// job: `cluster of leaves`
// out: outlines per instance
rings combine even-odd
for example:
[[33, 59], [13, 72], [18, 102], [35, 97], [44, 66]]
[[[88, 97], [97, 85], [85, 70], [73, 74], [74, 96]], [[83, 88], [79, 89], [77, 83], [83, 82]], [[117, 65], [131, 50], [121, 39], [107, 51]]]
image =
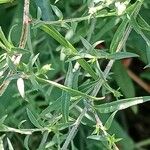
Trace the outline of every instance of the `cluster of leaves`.
[[[57, 149], [66, 150], [67, 148], [74, 149], [85, 149], [85, 144], [87, 149], [118, 149], [129, 150], [128, 144], [131, 150], [137, 147], [132, 140], [114, 118], [118, 111], [145, 102], [150, 101], [150, 96], [144, 96], [136, 97], [135, 88], [127, 72], [127, 69], [122, 65], [121, 60], [133, 57], [137, 57], [145, 64], [145, 68], [149, 69], [150, 63], [150, 43], [149, 39], [150, 27], [148, 18], [143, 18], [144, 14], [143, 12], [150, 7], [150, 3], [143, 0], [129, 1], [131, 0], [85, 0], [81, 1], [63, 0], [58, 0], [51, 2], [48, 0], [26, 0], [30, 5], [30, 20], [27, 26], [27, 37], [24, 37], [27, 42], [25, 47], [20, 47], [20, 41], [21, 31], [26, 33], [22, 24], [23, 14], [24, 3], [19, 1], [4, 0], [0, 2], [1, 6], [0, 9], [0, 17], [6, 13], [9, 18], [4, 19], [0, 29], [0, 46], [1, 50], [0, 55], [0, 77], [1, 82], [0, 91], [0, 130], [2, 134], [0, 140], [0, 149], [36, 149], [40, 150], [49, 149]], [[145, 71], [142, 76], [149, 79], [149, 72]], [[76, 142], [75, 134], [78, 134], [81, 142]], [[13, 18], [10, 26], [9, 17]], [[116, 80], [116, 87], [111, 83]]]

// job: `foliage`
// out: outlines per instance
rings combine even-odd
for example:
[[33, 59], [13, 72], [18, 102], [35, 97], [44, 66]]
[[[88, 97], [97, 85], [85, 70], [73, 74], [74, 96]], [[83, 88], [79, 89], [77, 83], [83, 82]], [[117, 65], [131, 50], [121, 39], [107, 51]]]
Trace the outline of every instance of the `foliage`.
[[141, 73], [141, 78], [145, 78], [149, 76], [150, 57], [150, 39], [150, 21], [147, 17], [150, 2], [145, 0], [81, 0], [58, 0], [54, 1], [46, 0], [26, 0], [22, 1], [14, 0], [0, 0], [0, 50], [0, 78], [1, 82], [0, 89], [0, 129], [1, 133], [0, 140], [0, 149], [18, 150], [20, 149], [35, 150], [54, 149], [61, 150], [71, 149], [74, 150], [104, 149], [115, 150], [119, 149], [126, 150], [141, 149], [142, 145], [135, 143], [123, 127], [123, 123], [118, 124], [118, 119], [114, 117], [122, 118], [123, 109], [130, 108], [134, 111], [138, 109], [137, 104], [144, 103], [150, 101], [150, 96], [146, 93], [142, 92], [137, 94], [137, 89], [131, 78], [130, 68], [123, 63], [125, 60], [138, 59], [144, 64], [145, 70]]

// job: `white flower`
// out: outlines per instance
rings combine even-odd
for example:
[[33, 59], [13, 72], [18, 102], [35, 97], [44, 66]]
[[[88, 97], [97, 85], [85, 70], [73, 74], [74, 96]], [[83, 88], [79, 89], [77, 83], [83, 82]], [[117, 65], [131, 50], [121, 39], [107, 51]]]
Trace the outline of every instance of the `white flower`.
[[115, 5], [117, 9], [117, 14], [119, 15], [123, 14], [123, 13], [126, 9], [126, 4], [122, 2], [116, 2]]

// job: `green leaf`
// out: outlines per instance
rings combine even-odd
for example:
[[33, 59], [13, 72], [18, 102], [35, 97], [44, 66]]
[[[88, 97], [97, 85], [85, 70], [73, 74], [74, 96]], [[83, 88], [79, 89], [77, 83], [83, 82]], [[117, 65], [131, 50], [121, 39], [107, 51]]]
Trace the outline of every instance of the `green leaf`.
[[41, 150], [45, 149], [45, 147], [49, 134], [48, 130], [47, 132], [46, 130], [43, 134], [43, 136], [38, 148], [37, 149], [37, 150]]
[[51, 2], [48, 0], [35, 0], [35, 2], [38, 8], [39, 7], [41, 9], [42, 13], [42, 20], [46, 21], [50, 20], [54, 20], [55, 19], [53, 14], [51, 6], [50, 7]]
[[42, 128], [42, 126], [41, 126], [36, 118], [31, 111], [27, 108], [27, 114], [30, 120], [34, 126], [38, 128]]
[[16, 72], [17, 71], [16, 67], [14, 63], [8, 55], [6, 58], [6, 60], [8, 65], [11, 71]]
[[9, 3], [15, 1], [13, 0], [0, 0], [0, 4]]
[[126, 58], [137, 57], [139, 57], [139, 55], [133, 53], [127, 52], [119, 52], [111, 54], [108, 53], [104, 51], [100, 51], [92, 50], [92, 52], [90, 53], [86, 53], [82, 52], [77, 54], [77, 55], [67, 60], [67, 62], [68, 62], [84, 58], [93, 59], [111, 59], [118, 60]]
[[37, 12], [37, 19], [40, 20], [42, 16], [42, 12], [40, 8], [41, 7], [38, 7]]
[[81, 36], [81, 41], [84, 46], [86, 49], [88, 51], [92, 49], [92, 45], [85, 39], [82, 37]]
[[[63, 91], [62, 94], [61, 99], [62, 97], [62, 102], [61, 100], [62, 106], [61, 104], [63, 118], [65, 122], [68, 122], [69, 115], [69, 111], [70, 101], [71, 97], [69, 93], [65, 91]], [[73, 68], [71, 63], [69, 63], [68, 71], [66, 77], [64, 85], [65, 85], [72, 88], [73, 80], [73, 76], [74, 76], [73, 72]]]
[[61, 20], [63, 19], [63, 15], [61, 11], [59, 10], [57, 6], [53, 5], [51, 5], [52, 9], [58, 18]]
[[7, 49], [4, 44], [0, 41], [0, 47], [5, 50], [7, 51]]
[[137, 22], [135, 18], [133, 16], [132, 18], [131, 16], [130, 23], [134, 29], [138, 34], [140, 34], [147, 44], [148, 45], [150, 45], [150, 41], [149, 40], [145, 35], [140, 28], [140, 27]]
[[111, 127], [111, 125], [117, 112], [118, 111], [116, 111], [112, 113], [106, 122], [105, 125], [104, 125], [107, 130]]
[[0, 120], [0, 125], [2, 125], [6, 119], [7, 117], [7, 115], [3, 116]]
[[139, 57], [139, 55], [133, 53], [127, 52], [116, 52], [118, 53], [110, 54], [108, 57], [108, 59], [113, 59], [118, 60], [126, 58], [137, 57]]
[[150, 31], [150, 25], [143, 19], [141, 15], [140, 14], [137, 18], [137, 21], [141, 29], [145, 30], [146, 31]]
[[150, 66], [150, 64], [149, 64], [144, 67], [145, 68], [149, 68]]
[[69, 115], [69, 111], [70, 101], [71, 97], [69, 93], [68, 95], [68, 93], [63, 91], [63, 93], [61, 97], [62, 101], [61, 100], [62, 104], [62, 107], [61, 105], [63, 118], [65, 122], [68, 122]]
[[76, 54], [77, 50], [72, 46], [70, 42], [65, 39], [54, 27], [45, 25], [41, 25], [40, 28], [40, 29], [44, 31], [50, 35], [52, 37], [63, 46], [66, 48], [70, 49], [72, 51], [70, 53], [71, 55]]
[[41, 90], [42, 92], [42, 89], [38, 82], [37, 83], [36, 78], [34, 74], [29, 77], [31, 78], [29, 78], [32, 84], [34, 89], [37, 90]]
[[122, 92], [125, 96], [125, 97], [129, 98], [130, 97], [134, 97], [135, 95], [135, 89], [133, 83], [131, 79], [128, 75], [126, 68], [124, 67], [120, 61], [116, 61], [114, 64], [113, 68], [114, 76], [113, 74], [115, 81], [116, 79], [116, 81]]
[[125, 32], [126, 27], [129, 21], [130, 20], [126, 17], [125, 17], [121, 24], [119, 26], [116, 32], [115, 31], [115, 35], [114, 35], [112, 40], [111, 43], [110, 48], [110, 52], [113, 53], [116, 51], [117, 51], [118, 46], [121, 40], [122, 39]]
[[110, 113], [115, 111], [122, 110], [135, 105], [150, 101], [150, 96], [146, 96], [142, 97], [138, 97], [130, 98], [119, 100], [112, 102], [99, 105], [93, 106], [101, 113]]
[[12, 46], [11, 51], [10, 53], [15, 54], [21, 53], [22, 54], [30, 54], [30, 51], [29, 50], [17, 47], [13, 47]]
[[[77, 55], [73, 57], [68, 59], [66, 62], [70, 62], [75, 60], [79, 61], [78, 60], [86, 58], [91, 59], [93, 59], [97, 57], [90, 55], [92, 54], [84, 53], [81, 53], [77, 54]], [[101, 56], [101, 58], [102, 58], [102, 57]]]
[[[119, 23], [120, 19], [120, 18], [113, 17], [113, 19], [112, 17], [109, 21], [108, 19], [107, 21], [101, 29], [100, 27], [100, 31], [99, 29], [98, 33], [95, 34], [98, 35], [96, 39], [97, 40], [99, 40], [103, 35], [109, 31], [115, 26]], [[95, 35], [95, 37], [96, 37], [96, 36]]]
[[[67, 54], [69, 49], [70, 50], [69, 53], [71, 55], [76, 55], [77, 51], [78, 52], [69, 41], [66, 40], [55, 28], [51, 26], [42, 25], [41, 24], [40, 29], [46, 32], [47, 33], [57, 41], [63, 46], [67, 49], [67, 53], [66, 51]], [[84, 69], [86, 71], [91, 75], [93, 79], [97, 79], [98, 77], [89, 64], [83, 59], [79, 59], [78, 62]]]
[[27, 150], [31, 150], [29, 148], [29, 141], [30, 135], [27, 135], [24, 140], [24, 145]]
[[39, 56], [39, 53], [35, 55], [31, 60], [31, 65], [32, 67], [38, 58]]
[[15, 24], [10, 28], [8, 38], [8, 42], [12, 44], [13, 46], [11, 35], [12, 37], [12, 35], [14, 28], [18, 26], [18, 24]]
[[147, 45], [146, 48], [146, 54], [148, 65], [147, 65], [143, 68], [147, 68], [150, 67], [150, 45]]
[[45, 117], [46, 114], [50, 113], [55, 110], [59, 110], [61, 107], [61, 102], [62, 98], [60, 96], [56, 101], [52, 102], [48, 107], [44, 109], [40, 115], [40, 116]]
[[96, 97], [89, 95], [86, 94], [76, 90], [68, 87], [60, 84], [53, 81], [44, 79], [37, 77], [38, 80], [48, 83], [65, 91], [75, 96], [80, 96], [84, 98], [87, 98], [95, 100], [100, 100], [105, 98], [103, 97]]
[[75, 122], [69, 122], [65, 123], [60, 123], [56, 125], [55, 124], [53, 128], [55, 129], [55, 128], [60, 131], [70, 127], [74, 125], [72, 124]]
[[96, 80], [91, 82], [89, 81], [88, 83], [88, 81], [79, 86], [79, 88], [77, 88], [83, 92], [83, 93], [86, 92], [91, 89], [92, 91], [93, 89], [96, 85], [99, 80]]
[[99, 141], [107, 141], [107, 136], [97, 135], [91, 135], [86, 138]]
[[4, 136], [0, 136], [0, 150], [4, 150], [3, 139]]
[[61, 0], [55, 0], [55, 4], [60, 1]]
[[2, 30], [1, 25], [0, 27], [0, 39], [3, 43], [8, 49], [12, 47], [13, 47], [8, 41], [5, 36]]
[[14, 150], [14, 149], [10, 140], [9, 139], [8, 137], [7, 139], [9, 150]]

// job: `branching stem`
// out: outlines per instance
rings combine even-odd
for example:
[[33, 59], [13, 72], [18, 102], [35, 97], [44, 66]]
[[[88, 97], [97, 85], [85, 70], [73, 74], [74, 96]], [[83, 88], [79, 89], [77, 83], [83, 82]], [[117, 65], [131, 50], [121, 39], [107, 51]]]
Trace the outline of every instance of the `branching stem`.
[[66, 138], [65, 142], [62, 147], [61, 150], [67, 150], [67, 148], [69, 144], [74, 137], [78, 129], [79, 124], [80, 124], [82, 119], [85, 115], [87, 111], [87, 110], [86, 106], [82, 111], [81, 113], [74, 124], [74, 125], [70, 131], [68, 137], [67, 135], [67, 140]]

